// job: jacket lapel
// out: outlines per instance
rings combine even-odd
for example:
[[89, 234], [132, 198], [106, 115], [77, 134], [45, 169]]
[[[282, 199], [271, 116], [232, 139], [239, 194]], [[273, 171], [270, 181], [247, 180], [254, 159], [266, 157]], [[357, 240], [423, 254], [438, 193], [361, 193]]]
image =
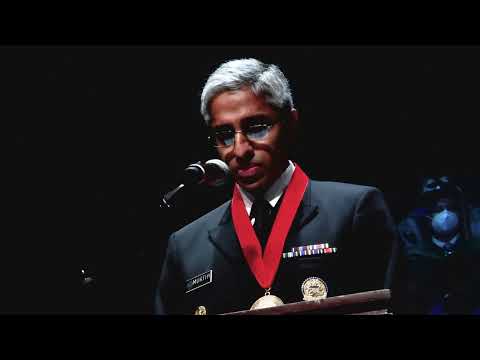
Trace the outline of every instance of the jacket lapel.
[[302, 227], [309, 223], [313, 218], [315, 218], [318, 213], [318, 205], [312, 204], [311, 199], [311, 182], [310, 180], [306, 190], [302, 201], [297, 211], [294, 221], [290, 230], [290, 235], [294, 234], [300, 231]]
[[[218, 225], [209, 229], [209, 239], [220, 252], [232, 263], [245, 263], [243, 255], [233, 224], [231, 214], [231, 202], [229, 202], [225, 209], [224, 213]], [[302, 201], [299, 207], [291, 228], [289, 233], [291, 237], [296, 235], [302, 228], [318, 215], [318, 206], [311, 203], [311, 183], [309, 182]]]
[[208, 230], [210, 240], [214, 245], [229, 261], [234, 263], [243, 262], [243, 254], [235, 232], [231, 216], [231, 202], [229, 202], [221, 219], [218, 225], [213, 227]]

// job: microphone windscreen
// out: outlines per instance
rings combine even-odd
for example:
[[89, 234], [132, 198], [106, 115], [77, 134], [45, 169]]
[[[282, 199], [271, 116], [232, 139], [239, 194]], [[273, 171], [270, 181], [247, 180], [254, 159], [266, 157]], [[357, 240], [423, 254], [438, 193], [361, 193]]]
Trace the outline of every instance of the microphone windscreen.
[[212, 159], [205, 162], [206, 177], [206, 181], [207, 185], [217, 187], [215, 186], [220, 186], [224, 184], [227, 178], [230, 174], [230, 171], [226, 163], [219, 159]]
[[185, 185], [188, 185], [197, 184], [202, 181], [204, 177], [206, 172], [203, 166], [199, 164], [191, 164], [186, 168], [184, 170], [183, 177], [183, 181]]

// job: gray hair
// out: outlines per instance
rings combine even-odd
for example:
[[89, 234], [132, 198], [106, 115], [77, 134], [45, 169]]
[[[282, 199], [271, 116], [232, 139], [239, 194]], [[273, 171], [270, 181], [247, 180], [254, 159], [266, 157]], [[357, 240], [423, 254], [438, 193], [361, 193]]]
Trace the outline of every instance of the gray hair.
[[267, 103], [280, 110], [293, 108], [293, 102], [289, 83], [285, 76], [277, 66], [272, 64], [266, 64], [254, 58], [233, 60], [224, 63], [213, 72], [208, 79], [203, 89], [201, 97], [201, 113], [208, 126], [211, 120], [209, 105], [212, 99], [217, 95], [225, 91], [237, 90], [246, 86], [250, 87], [254, 94], [264, 96]]

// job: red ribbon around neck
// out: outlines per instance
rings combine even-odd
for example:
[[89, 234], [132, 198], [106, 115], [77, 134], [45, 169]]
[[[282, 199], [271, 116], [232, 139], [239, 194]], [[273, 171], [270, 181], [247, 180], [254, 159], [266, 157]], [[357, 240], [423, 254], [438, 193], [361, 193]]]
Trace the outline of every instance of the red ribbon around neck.
[[297, 210], [304, 195], [309, 180], [306, 174], [302, 170], [297, 164], [290, 182], [285, 191], [284, 197], [275, 220], [264, 251], [263, 256], [261, 246], [249, 218], [241, 195], [237, 185], [235, 187], [233, 195], [231, 208], [234, 227], [237, 235], [239, 239], [242, 251], [253, 274], [262, 288], [267, 289], [271, 287], [278, 269], [284, 244]]

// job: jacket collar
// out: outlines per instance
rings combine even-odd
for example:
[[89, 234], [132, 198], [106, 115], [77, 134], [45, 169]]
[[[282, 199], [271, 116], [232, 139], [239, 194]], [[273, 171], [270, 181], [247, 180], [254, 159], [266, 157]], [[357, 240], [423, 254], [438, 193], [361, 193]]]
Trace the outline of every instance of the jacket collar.
[[[232, 262], [245, 262], [241, 248], [233, 225], [231, 213], [231, 201], [224, 206], [225, 208], [222, 216], [218, 224], [212, 227], [208, 231], [210, 240], [223, 255]], [[286, 241], [297, 233], [308, 223], [318, 215], [318, 206], [311, 203], [311, 181], [309, 181], [303, 198], [301, 202]]]

